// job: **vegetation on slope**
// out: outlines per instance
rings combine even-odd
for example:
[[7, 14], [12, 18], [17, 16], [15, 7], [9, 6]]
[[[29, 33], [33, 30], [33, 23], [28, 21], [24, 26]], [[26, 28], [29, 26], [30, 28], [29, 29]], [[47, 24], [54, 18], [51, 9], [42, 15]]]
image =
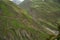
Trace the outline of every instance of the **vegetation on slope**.
[[[37, 23], [38, 21], [38, 25], [39, 23], [41, 27], [45, 27], [45, 26], [53, 30], [58, 30], [58, 25], [56, 24], [60, 22], [60, 2], [59, 4], [60, 1], [58, 0], [32, 0], [32, 1], [25, 3], [20, 4], [20, 6], [21, 6], [27, 10], [30, 14], [32, 17], [32, 19], [36, 21]], [[24, 1], [26, 2], [27, 0]], [[25, 6], [25, 4], [26, 4], [26, 5]]]
[[[25, 3], [23, 3], [19, 6], [25, 7], [30, 14], [31, 16], [32, 14], [32, 17], [35, 21], [36, 19], [38, 23], [39, 22], [41, 24], [42, 24], [52, 29], [57, 29], [57, 24], [56, 23], [60, 21], [60, 7], [59, 3], [58, 3], [53, 0], [43, 0], [45, 1], [41, 0], [33, 0], [29, 3], [28, 3], [25, 5]], [[24, 6], [22, 6], [23, 4]], [[28, 6], [26, 6], [27, 4]], [[27, 1], [28, 0], [26, 0], [26, 1]], [[30, 5], [31, 6], [29, 6], [29, 5]], [[43, 23], [41, 23], [41, 22], [42, 22]]]
[[[0, 1], [0, 40], [47, 40], [45, 39], [49, 37], [48, 34], [40, 30], [42, 29], [38, 28], [41, 26], [39, 25], [38, 24], [38, 23], [34, 21], [30, 15], [28, 15], [26, 11], [17, 6], [11, 2], [6, 0], [2, 0], [4, 1]], [[47, 37], [46, 38], [46, 36], [47, 36]]]

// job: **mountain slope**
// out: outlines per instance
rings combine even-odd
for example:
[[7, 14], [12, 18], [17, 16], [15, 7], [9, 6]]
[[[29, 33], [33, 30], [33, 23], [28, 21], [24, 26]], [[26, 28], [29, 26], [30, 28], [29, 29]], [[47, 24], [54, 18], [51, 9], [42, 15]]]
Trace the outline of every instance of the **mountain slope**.
[[[32, 0], [30, 4], [28, 3], [25, 5], [24, 4], [23, 2], [21, 5], [24, 5], [23, 7], [25, 7], [25, 8], [30, 14], [33, 18], [33, 19], [37, 21], [41, 24], [42, 24], [41, 21], [42, 23], [43, 21], [43, 25], [46, 24], [44, 25], [52, 29], [57, 29], [57, 23], [60, 22], [60, 6], [58, 2], [56, 1], [55, 3], [55, 0]], [[26, 5], [27, 5], [28, 6], [26, 6]], [[29, 5], [30, 5], [30, 6], [29, 7]]]
[[39, 22], [34, 21], [30, 15], [23, 9], [22, 9], [18, 6], [11, 2], [6, 0], [2, 0], [4, 1], [0, 1], [0, 40], [46, 40], [47, 37], [48, 39], [50, 35], [47, 33], [46, 34], [43, 28], [43, 30], [41, 29], [39, 24], [37, 23]]
[[[24, 3], [20, 4], [20, 6], [27, 10], [29, 13], [29, 15], [31, 15], [33, 20], [37, 22], [39, 22], [37, 23], [41, 25], [39, 26], [44, 27], [41, 29], [45, 29], [45, 32], [47, 32], [46, 29], [50, 31], [51, 31], [52, 29], [53, 32], [58, 33], [56, 30], [58, 30], [58, 24], [60, 24], [60, 2], [59, 4], [60, 1], [58, 0], [34, 0], [27, 2], [26, 1], [28, 0], [24, 1], [27, 3]], [[49, 32], [48, 31], [48, 33], [49, 33]], [[53, 38], [54, 38], [54, 37], [53, 36]], [[51, 38], [51, 40], [52, 40], [52, 39]], [[50, 29], [51, 29], [51, 30], [50, 30]]]

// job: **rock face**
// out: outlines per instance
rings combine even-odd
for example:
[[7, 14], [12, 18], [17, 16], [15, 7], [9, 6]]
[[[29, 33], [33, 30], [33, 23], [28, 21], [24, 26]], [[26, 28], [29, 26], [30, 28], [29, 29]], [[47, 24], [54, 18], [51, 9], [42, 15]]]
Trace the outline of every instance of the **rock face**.
[[30, 0], [26, 0], [20, 4], [20, 7], [25, 8], [29, 8], [31, 4], [31, 1]]

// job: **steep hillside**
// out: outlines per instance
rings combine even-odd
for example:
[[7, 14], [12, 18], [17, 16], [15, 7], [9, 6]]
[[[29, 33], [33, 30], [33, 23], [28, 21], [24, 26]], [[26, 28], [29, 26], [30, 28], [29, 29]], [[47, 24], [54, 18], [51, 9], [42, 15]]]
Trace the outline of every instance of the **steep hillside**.
[[[50, 33], [49, 35], [50, 32], [48, 33], [47, 34], [45, 29], [41, 27], [40, 23], [34, 20], [33, 19], [27, 12], [28, 11], [26, 11], [13, 3], [7, 0], [2, 0], [4, 1], [0, 1], [0, 40], [47, 40], [48, 37], [49, 39]], [[52, 35], [52, 34], [51, 33], [51, 35]]]
[[[55, 33], [59, 33], [56, 30], [58, 30], [58, 24], [60, 24], [60, 1], [59, 0], [32, 0], [32, 1], [26, 2], [27, 0], [25, 0], [26, 1], [19, 5], [28, 11], [30, 16], [31, 14], [32, 18], [34, 21], [38, 22], [39, 25], [40, 25], [41, 27], [44, 27], [42, 29], [44, 28], [45, 29], [47, 27], [47, 28], [49, 30], [49, 29], [52, 29], [49, 31], [54, 30]], [[47, 31], [44, 31], [47, 32]], [[25, 2], [26, 2], [26, 3]], [[55, 31], [56, 31], [56, 32]], [[49, 33], [49, 32], [48, 32]], [[60, 36], [59, 37], [60, 37]], [[54, 38], [54, 37], [53, 37]], [[48, 40], [49, 40], [49, 39]], [[52, 39], [51, 40], [52, 40]], [[58, 39], [57, 40], [58, 40]]]
[[[39, 22], [41, 24], [43, 23], [43, 25], [47, 26], [48, 27], [53, 29], [57, 29], [57, 23], [60, 22], [60, 6], [57, 0], [32, 0], [30, 4], [28, 3], [25, 5], [22, 3], [22, 5], [24, 5], [23, 7], [25, 7], [25, 9], [30, 13], [30, 15], [32, 15], [33, 19]], [[31, 5], [29, 6], [29, 5]], [[43, 22], [41, 23], [41, 22]], [[26, 6], [27, 5], [27, 6]], [[25, 6], [26, 6], [26, 7]]]

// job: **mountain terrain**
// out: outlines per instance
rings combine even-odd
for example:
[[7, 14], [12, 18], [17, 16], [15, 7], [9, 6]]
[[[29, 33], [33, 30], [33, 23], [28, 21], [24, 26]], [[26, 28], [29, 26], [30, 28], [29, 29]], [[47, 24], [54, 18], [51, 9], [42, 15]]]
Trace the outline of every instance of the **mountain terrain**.
[[[24, 8], [29, 12], [29, 15], [31, 15], [33, 17], [33, 20], [35, 20], [38, 21], [40, 24], [42, 20], [43, 23], [48, 23], [45, 25], [49, 27], [52, 27], [56, 29], [57, 27], [55, 27], [55, 26], [57, 26], [57, 23], [60, 22], [60, 5], [59, 5], [59, 0], [33, 0], [25, 3], [21, 3], [20, 7], [21, 6]], [[53, 27], [53, 25], [56, 25]], [[24, 6], [22, 6], [23, 4]], [[48, 26], [48, 25], [50, 25], [50, 26]], [[25, 5], [25, 4], [27, 4]], [[49, 24], [47, 25], [47, 24]], [[30, 2], [30, 3], [29, 2]], [[26, 5], [27, 5], [27, 6]], [[29, 6], [28, 5], [29, 5]]]
[[59, 3], [56, 2], [51, 0], [52, 1], [49, 1], [45, 0], [47, 1], [38, 0], [28, 1], [29, 4], [25, 4], [28, 3], [26, 1], [28, 0], [26, 0], [24, 4], [23, 3], [19, 5], [17, 5], [14, 3], [8, 0], [1, 0], [0, 3], [0, 40], [51, 40], [49, 39], [53, 40], [54, 38], [52, 37], [56, 37], [54, 36], [58, 35], [58, 27], [57, 23], [59, 23], [60, 21], [60, 7]]

